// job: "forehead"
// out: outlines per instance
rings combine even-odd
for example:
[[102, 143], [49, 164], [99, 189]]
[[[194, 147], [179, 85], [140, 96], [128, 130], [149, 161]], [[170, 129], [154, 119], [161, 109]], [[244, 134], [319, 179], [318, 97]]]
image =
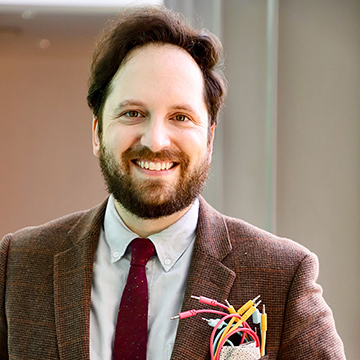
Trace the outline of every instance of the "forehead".
[[119, 99], [125, 97], [141, 97], [150, 101], [155, 100], [162, 96], [163, 101], [192, 102], [194, 106], [205, 107], [204, 96], [204, 78], [200, 68], [192, 57], [183, 49], [177, 46], [169, 44], [149, 44], [139, 48], [136, 48], [129, 53], [113, 78], [110, 85], [109, 100], [115, 96]]

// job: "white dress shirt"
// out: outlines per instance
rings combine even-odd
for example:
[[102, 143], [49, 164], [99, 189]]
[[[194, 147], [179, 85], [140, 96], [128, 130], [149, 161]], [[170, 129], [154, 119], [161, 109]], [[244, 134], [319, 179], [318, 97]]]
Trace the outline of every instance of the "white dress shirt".
[[[149, 291], [147, 360], [170, 360], [179, 320], [170, 320], [170, 317], [180, 312], [195, 238], [198, 218], [199, 203], [197, 199], [190, 210], [174, 224], [157, 234], [149, 236], [155, 247], [156, 253], [148, 262], [146, 266], [146, 273]], [[111, 194], [107, 206], [103, 226], [100, 233], [99, 241], [95, 255], [93, 273], [91, 296], [90, 327], [90, 360], [111, 360], [119, 305], [130, 267], [131, 249], [128, 245], [131, 241], [139, 236], [126, 227], [116, 210], [113, 196]]]

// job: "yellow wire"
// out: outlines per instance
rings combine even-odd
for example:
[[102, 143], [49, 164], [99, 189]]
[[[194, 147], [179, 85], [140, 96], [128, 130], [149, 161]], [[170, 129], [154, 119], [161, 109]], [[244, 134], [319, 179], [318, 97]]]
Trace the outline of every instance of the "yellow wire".
[[265, 330], [262, 334], [261, 343], [261, 349], [260, 354], [261, 352], [261, 357], [265, 355], [265, 348], [266, 336], [266, 332]]
[[218, 342], [216, 350], [214, 356], [215, 359], [219, 350], [219, 346], [222, 340], [228, 333], [231, 326], [234, 322], [236, 320], [240, 320], [234, 317], [233, 317], [228, 324], [222, 334]]
[[265, 311], [265, 305], [263, 305], [263, 308], [261, 316], [261, 352], [261, 356], [264, 356], [265, 354], [266, 335], [267, 327], [267, 315]]
[[[219, 346], [224, 337], [231, 331], [241, 326], [243, 322], [247, 320], [253, 313], [256, 309], [254, 306], [254, 301], [250, 300], [246, 303], [236, 312], [233, 306], [229, 307], [228, 309], [229, 313], [234, 314], [238, 314], [242, 317], [241, 319], [234, 317], [232, 318], [224, 330], [218, 342], [216, 350], [214, 356], [215, 359], [219, 350]], [[236, 320], [236, 324], [230, 329], [230, 328], [234, 322]]]

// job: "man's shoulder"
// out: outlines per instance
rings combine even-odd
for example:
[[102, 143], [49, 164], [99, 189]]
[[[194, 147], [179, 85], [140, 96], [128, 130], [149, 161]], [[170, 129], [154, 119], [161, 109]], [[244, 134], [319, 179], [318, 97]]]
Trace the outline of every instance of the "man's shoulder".
[[258, 254], [258, 258], [267, 259], [274, 265], [279, 264], [283, 265], [285, 260], [293, 264], [299, 263], [308, 256], [317, 256], [304, 246], [297, 242], [288, 238], [278, 236], [251, 224], [243, 220], [223, 215], [228, 230], [230, 241], [232, 242], [234, 249], [239, 248], [239, 243], [241, 249], [247, 248], [249, 250], [248, 254], [253, 253], [254, 255]]
[[290, 239], [278, 236], [238, 218], [232, 217], [222, 214], [213, 208], [202, 198], [200, 200], [202, 215], [202, 224], [207, 224], [206, 226], [211, 233], [219, 233], [219, 228], [223, 228], [222, 235], [223, 241], [227, 238], [231, 245], [232, 250], [230, 255], [237, 257], [242, 253], [248, 258], [256, 259], [271, 266], [277, 267], [278, 266], [282, 267], [286, 262], [295, 266], [308, 256], [316, 256], [304, 246]]
[[239, 218], [228, 216], [219, 212], [206, 202], [204, 198], [200, 197], [200, 209], [203, 223], [205, 218], [207, 222], [211, 224], [210, 228], [215, 225], [220, 226], [225, 223], [226, 230], [231, 241], [248, 241], [255, 242], [262, 246], [266, 245], [267, 246], [283, 247], [287, 249], [293, 249], [296, 251], [301, 251], [309, 253], [309, 250], [300, 244], [290, 239], [278, 236]]
[[11, 239], [12, 246], [17, 247], [26, 247], [30, 246], [33, 247], [40, 244], [43, 246], [51, 242], [56, 245], [58, 239], [63, 239], [72, 234], [70, 233], [78, 234], [92, 226], [99, 227], [100, 223], [102, 220], [105, 210], [107, 201], [87, 210], [80, 211], [65, 215], [40, 225], [34, 226], [26, 227], [4, 237], [4, 238]]

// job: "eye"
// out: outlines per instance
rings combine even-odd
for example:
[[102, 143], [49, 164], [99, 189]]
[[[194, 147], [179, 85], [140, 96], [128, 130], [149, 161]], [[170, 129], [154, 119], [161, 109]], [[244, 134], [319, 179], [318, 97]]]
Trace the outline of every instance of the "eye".
[[126, 112], [122, 115], [125, 115], [129, 117], [140, 117], [142, 116], [140, 112], [133, 110], [131, 110]]
[[174, 117], [175, 119], [176, 120], [182, 122], [187, 121], [185, 120], [189, 120], [189, 119], [186, 115], [180, 114], [179, 114]]

